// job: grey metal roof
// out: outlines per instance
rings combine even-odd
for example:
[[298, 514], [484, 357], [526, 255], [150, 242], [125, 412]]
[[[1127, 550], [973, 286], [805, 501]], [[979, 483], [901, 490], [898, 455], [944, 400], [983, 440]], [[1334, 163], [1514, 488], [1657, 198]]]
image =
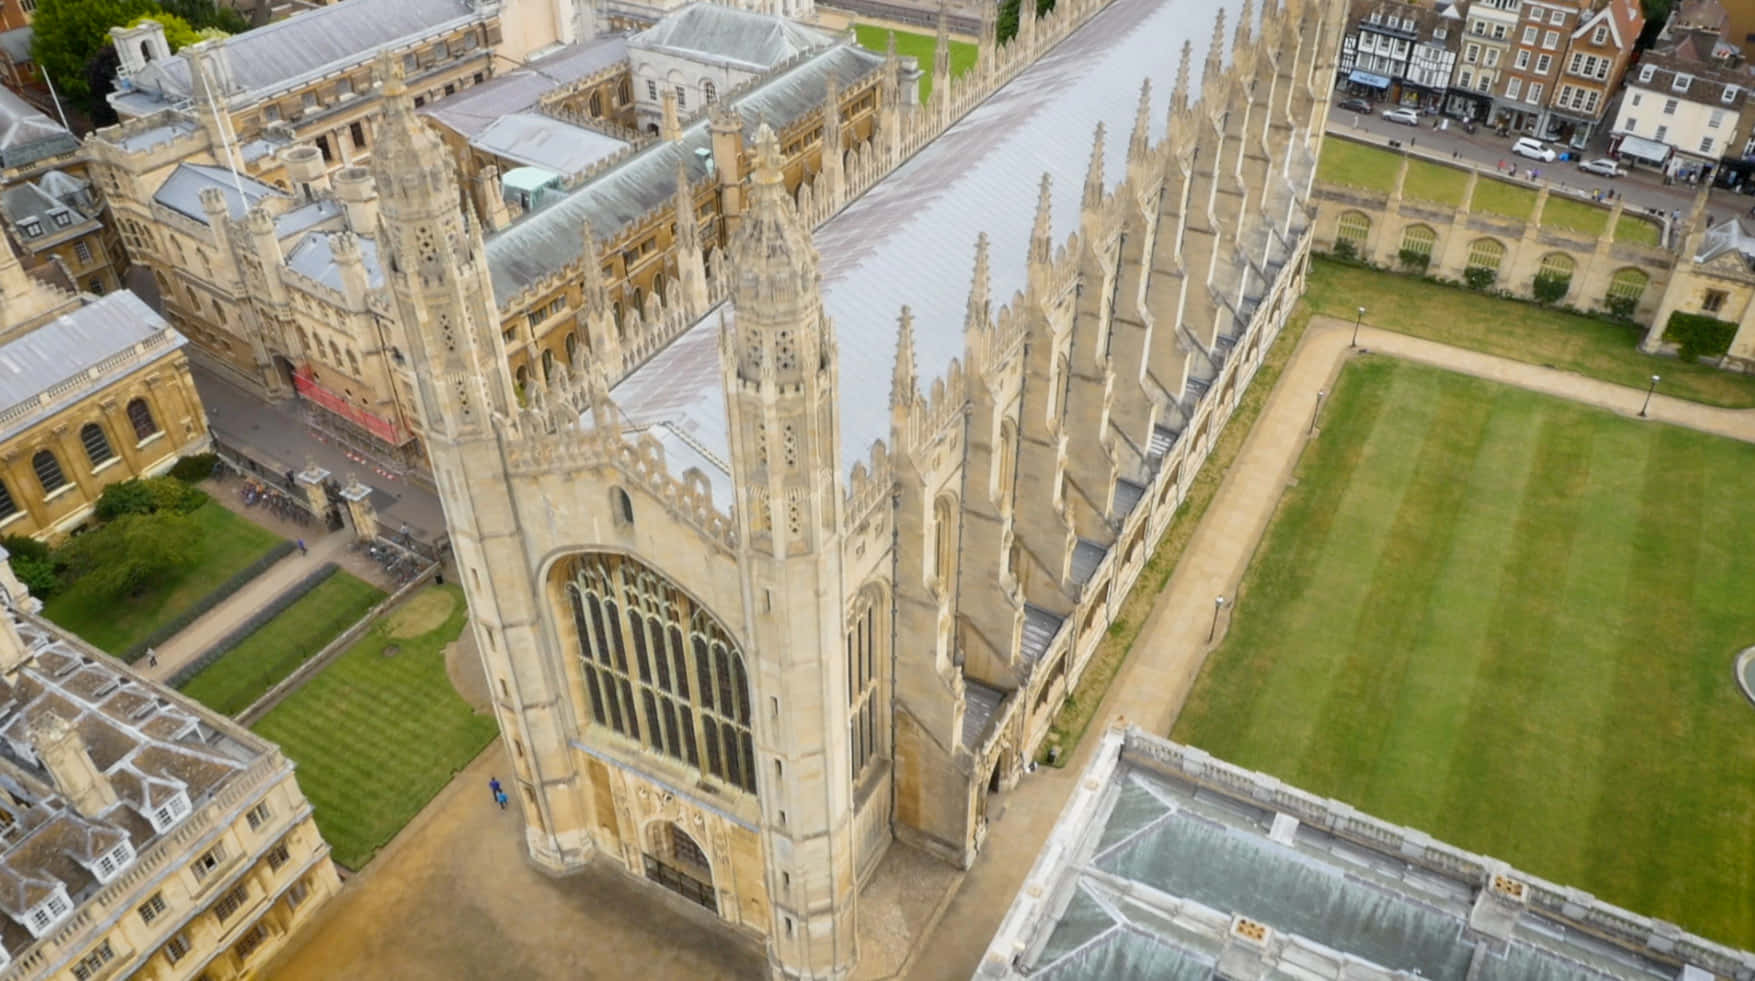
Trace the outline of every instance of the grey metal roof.
[[[0, 192], [0, 208], [8, 219], [18, 230], [17, 240], [27, 248], [34, 250], [49, 242], [61, 240], [72, 234], [82, 234], [91, 230], [95, 223], [93, 219], [43, 189], [38, 182], [27, 181], [15, 184]], [[28, 219], [35, 219], [36, 235], [28, 234], [23, 226]], [[66, 221], [65, 225], [59, 224], [57, 219]]]
[[1124, 520], [1135, 509], [1147, 490], [1145, 486], [1122, 479], [1118, 479], [1115, 491], [1114, 510], [1117, 520]]
[[469, 144], [476, 149], [526, 165], [540, 167], [564, 176], [582, 174], [597, 162], [618, 152], [629, 145], [626, 141], [537, 112], [515, 112], [502, 117], [482, 130]]
[[139, 359], [123, 364], [105, 364], [136, 345], [151, 342], [152, 360], [167, 356], [187, 342], [167, 322], [129, 290], [109, 293], [0, 346], [0, 438], [7, 438], [74, 401], [63, 394], [52, 406], [41, 406], [41, 411], [19, 416], [9, 410], [38, 402], [38, 396], [49, 388], [99, 369], [96, 377], [87, 377], [87, 388], [97, 389], [141, 367]]
[[501, 117], [535, 107], [545, 94], [626, 60], [626, 37], [611, 36], [565, 47], [551, 55], [511, 70], [427, 106], [420, 112], [466, 138], [473, 138]]
[[200, 193], [210, 187], [219, 189], [224, 196], [232, 218], [241, 220], [251, 207], [270, 197], [285, 197], [284, 193], [272, 186], [244, 175], [234, 175], [225, 168], [180, 162], [154, 195], [153, 201], [205, 225], [206, 217], [200, 202]]
[[631, 49], [669, 52], [693, 60], [736, 65], [762, 72], [802, 53], [831, 46], [838, 40], [832, 35], [779, 16], [754, 12], [715, 3], [695, 3], [666, 15], [653, 26], [631, 37], [627, 44]]
[[[303, 239], [287, 254], [286, 263], [293, 272], [338, 291], [342, 289], [340, 273], [334, 259], [330, 234], [312, 234]], [[378, 289], [384, 285], [384, 277], [375, 240], [361, 235], [357, 238], [370, 289]]]
[[[433, 32], [443, 25], [485, 17], [467, 0], [342, 0], [215, 42], [223, 51], [231, 72], [230, 95], [262, 93], [282, 88], [304, 77], [368, 61], [382, 47]], [[188, 98], [191, 92], [188, 61], [180, 55], [149, 64], [130, 80], [134, 88], [173, 102]]]
[[1107, 553], [1107, 549], [1096, 543], [1081, 539], [1076, 544], [1073, 552], [1070, 572], [1073, 581], [1082, 586], [1089, 581]]
[[962, 745], [971, 751], [978, 749], [986, 737], [1006, 693], [975, 680], [965, 677], [965, 712], [961, 736]]
[[[1500, 869], [1515, 882], [1530, 882], [1518, 872], [1385, 823], [1286, 787], [1274, 778], [1215, 762], [1197, 786], [1170, 762], [1196, 752], [1134, 729], [1108, 733], [1053, 832], [976, 977], [1120, 981], [1168, 978], [1422, 978], [1450, 981], [1645, 981], [1678, 977], [1676, 965], [1657, 955], [1659, 938], [1679, 939], [1679, 933], [1654, 929], [1646, 952], [1599, 939], [1588, 926], [1515, 902], [1495, 906], [1492, 921], [1471, 918], [1485, 884], [1409, 860], [1439, 850], [1462, 867]], [[1328, 807], [1350, 832], [1344, 840], [1297, 816]], [[1268, 931], [1259, 941], [1235, 927], [1241, 917]], [[1217, 971], [1221, 955], [1249, 966]], [[1409, 841], [1416, 849], [1405, 853], [1380, 842]]]
[[1718, 224], [1706, 230], [1703, 236], [1701, 249], [1695, 257], [1695, 262], [1706, 262], [1729, 252], [1736, 252], [1755, 264], [1755, 236], [1744, 227], [1742, 219], [1734, 218]]
[[34, 29], [29, 25], [0, 33], [0, 52], [16, 65], [32, 62], [31, 47], [34, 36]]
[[[1055, 234], [1061, 240], [1076, 227], [1095, 125], [1104, 122], [1107, 186], [1119, 185], [1143, 78], [1152, 78], [1152, 138], [1161, 140], [1181, 44], [1189, 41], [1195, 66], [1204, 61], [1217, 5], [1193, 0], [1116, 0], [816, 232], [825, 309], [834, 321], [842, 368], [839, 377], [844, 472], [867, 458], [874, 443], [889, 437], [889, 374], [857, 368], [893, 363], [898, 313], [905, 304], [913, 309], [916, 353], [923, 382], [938, 376], [963, 352], [963, 322], [978, 232], [990, 235], [991, 295], [1006, 299], [1025, 286], [1027, 252], [1041, 177], [1050, 174]], [[686, 424], [707, 431], [717, 422], [716, 452], [726, 450], [723, 398], [717, 387], [679, 411], [699, 417]], [[672, 371], [669, 350], [657, 355], [614, 391], [618, 402], [629, 415], [656, 423], [661, 417], [639, 403], [628, 386], [642, 375]], [[718, 310], [689, 330], [714, 331]], [[1233, 23], [1238, 0], [1225, 0]]]
[[117, 147], [130, 152], [138, 152], [162, 145], [198, 131], [201, 127], [194, 120], [183, 116], [168, 116], [161, 124], [144, 128], [125, 136], [116, 142]]
[[78, 147], [78, 140], [71, 132], [11, 90], [0, 86], [0, 166], [9, 167], [23, 166], [45, 158], [68, 152]]
[[1026, 604], [1024, 610], [1024, 619], [1019, 655], [1028, 662], [1036, 662], [1047, 652], [1065, 619], [1037, 606]]
[[343, 207], [339, 202], [331, 198], [325, 198], [309, 202], [289, 210], [276, 217], [274, 222], [276, 237], [283, 239], [295, 236], [333, 218], [339, 218], [343, 213]]
[[[496, 298], [502, 306], [527, 285], [559, 272], [582, 254], [581, 226], [588, 219], [600, 241], [619, 233], [623, 226], [673, 199], [677, 163], [685, 164], [691, 182], [701, 179], [707, 171], [694, 150], [710, 147], [710, 138], [704, 118], [685, 129], [679, 141], [660, 141], [536, 212], [526, 215], [487, 240], [486, 251]], [[829, 49], [739, 98], [735, 104], [745, 123], [746, 136], [752, 137], [761, 120], [778, 129], [820, 106], [826, 94], [828, 77], [834, 76], [843, 89], [881, 64], [881, 57], [849, 44]], [[721, 432], [718, 455], [726, 456]]]

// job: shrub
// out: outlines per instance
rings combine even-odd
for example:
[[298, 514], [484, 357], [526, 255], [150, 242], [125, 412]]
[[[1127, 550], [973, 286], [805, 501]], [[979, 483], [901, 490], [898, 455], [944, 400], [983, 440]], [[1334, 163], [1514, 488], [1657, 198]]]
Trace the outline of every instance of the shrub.
[[1737, 324], [1700, 314], [1692, 314], [1676, 311], [1670, 316], [1663, 334], [1665, 340], [1677, 344], [1679, 357], [1691, 361], [1720, 357], [1726, 353], [1737, 331]]
[[1398, 260], [1403, 268], [1414, 273], [1423, 273], [1429, 266], [1431, 259], [1430, 252], [1417, 249], [1403, 248], [1398, 253]]
[[124, 514], [92, 531], [69, 540], [56, 554], [70, 575], [98, 597], [121, 600], [137, 593], [150, 582], [179, 575], [195, 561], [199, 526], [183, 514], [169, 511], [145, 514]]
[[1616, 318], [1631, 320], [1637, 305], [1637, 298], [1624, 296], [1607, 296], [1602, 304], [1609, 315]]
[[1496, 280], [1496, 270], [1484, 267], [1467, 267], [1463, 273], [1463, 280], [1469, 288], [1480, 291], [1486, 291]]
[[189, 484], [197, 483], [210, 477], [218, 461], [217, 454], [209, 452], [182, 457], [173, 466], [169, 472], [169, 476]]
[[1358, 250], [1354, 243], [1346, 239], [1337, 239], [1332, 250], [1333, 256], [1344, 261], [1354, 262], [1358, 260]]
[[1536, 301], [1545, 305], [1554, 303], [1565, 297], [1570, 288], [1571, 275], [1538, 274], [1532, 284], [1532, 293]]
[[146, 515], [160, 512], [185, 513], [192, 511], [207, 502], [208, 495], [175, 478], [161, 477], [144, 479], [133, 479], [108, 485], [104, 488], [94, 509], [96, 516], [103, 521], [110, 521], [125, 515]]
[[0, 545], [6, 549], [13, 572], [32, 595], [40, 600], [48, 598], [59, 590], [62, 584], [59, 574], [59, 565], [48, 546], [32, 537], [12, 535], [0, 539]]

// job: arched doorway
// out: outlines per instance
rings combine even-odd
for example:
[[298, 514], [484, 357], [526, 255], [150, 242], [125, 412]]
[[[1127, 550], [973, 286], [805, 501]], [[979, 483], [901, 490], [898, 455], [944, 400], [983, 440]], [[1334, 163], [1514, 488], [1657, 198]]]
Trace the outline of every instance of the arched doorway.
[[679, 825], [666, 821], [656, 823], [649, 829], [644, 857], [646, 874], [649, 879], [717, 914], [717, 902], [710, 865], [704, 851], [692, 836]]

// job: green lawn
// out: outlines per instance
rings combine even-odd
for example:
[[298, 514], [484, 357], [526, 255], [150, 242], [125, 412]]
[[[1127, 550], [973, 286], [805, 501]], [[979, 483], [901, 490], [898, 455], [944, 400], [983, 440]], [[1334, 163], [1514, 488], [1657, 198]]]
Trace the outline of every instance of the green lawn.
[[1345, 369], [1326, 410], [1322, 433], [1304, 459], [1242, 587], [1230, 637], [1209, 660], [1173, 735], [1242, 765], [1263, 769], [1308, 789], [1735, 946], [1755, 946], [1755, 713], [1732, 680], [1733, 655], [1755, 641], [1755, 613], [1745, 585], [1755, 578], [1755, 497], [1743, 492], [1755, 463], [1755, 447], [1407, 363], [1370, 358]]
[[1348, 140], [1325, 139], [1319, 156], [1317, 180], [1356, 187], [1387, 191], [1392, 190], [1402, 155], [1381, 148]]
[[[392, 635], [395, 615], [377, 622], [366, 636], [257, 722], [253, 730], [278, 744], [297, 765], [299, 784], [313, 805], [318, 828], [332, 847], [335, 861], [357, 871], [497, 734], [493, 717], [476, 713], [454, 690], [445, 671], [444, 648], [462, 633], [467, 611], [458, 587], [428, 587], [451, 597], [451, 609], [440, 625], [408, 638]], [[409, 602], [421, 604], [425, 592]]]
[[1598, 205], [1558, 196], [1551, 195], [1544, 207], [1541, 222], [1542, 226], [1580, 234], [1594, 238], [1600, 236], [1605, 229], [1609, 212]]
[[381, 590], [345, 572], [337, 571], [183, 685], [183, 692], [222, 714], [234, 715], [249, 706], [364, 615], [384, 595]]
[[[895, 35], [899, 57], [915, 57], [923, 73], [920, 83], [920, 98], [923, 103], [930, 99], [932, 84], [931, 78], [936, 48], [936, 36], [897, 31]], [[961, 75], [976, 63], [978, 52], [978, 45], [952, 40], [950, 44], [950, 66], [953, 77]], [[878, 53], [886, 53], [888, 45], [889, 29], [872, 25], [855, 24], [857, 44]]]
[[1634, 244], [1656, 246], [1660, 240], [1660, 229], [1653, 221], [1630, 214], [1624, 213], [1617, 223], [1614, 240]]
[[119, 606], [107, 597], [95, 597], [76, 582], [44, 603], [44, 616], [107, 652], [120, 653], [181, 613], [273, 548], [281, 540], [271, 532], [232, 513], [219, 503], [210, 501], [188, 515], [201, 527], [196, 561], [183, 576], [158, 584]]
[[1408, 173], [1403, 184], [1403, 199], [1436, 203], [1451, 207], [1460, 206], [1467, 183], [1467, 174], [1459, 169], [1419, 159], [1410, 161]]
[[1365, 268], [1313, 258], [1305, 300], [1316, 313], [1352, 320], [1357, 306], [1366, 306], [1368, 324], [1525, 362], [1543, 364], [1642, 389], [1652, 373], [1661, 375], [1660, 392], [1709, 404], [1740, 408], [1755, 407], [1755, 376], [1723, 372], [1708, 366], [1642, 354], [1637, 347], [1644, 328], [1601, 320]]
[[1493, 214], [1512, 218], [1521, 221], [1527, 221], [1533, 212], [1537, 194], [1534, 190], [1504, 181], [1482, 176], [1477, 183], [1470, 207], [1471, 212]]

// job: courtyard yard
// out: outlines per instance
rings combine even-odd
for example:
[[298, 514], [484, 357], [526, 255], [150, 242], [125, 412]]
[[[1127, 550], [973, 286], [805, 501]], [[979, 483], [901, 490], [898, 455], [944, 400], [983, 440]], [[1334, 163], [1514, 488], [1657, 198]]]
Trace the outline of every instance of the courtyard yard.
[[249, 636], [183, 684], [181, 691], [218, 712], [232, 716], [245, 709], [356, 622], [385, 595], [381, 590], [343, 571], [337, 571], [292, 604], [254, 630]]
[[1713, 367], [1643, 354], [1638, 347], [1644, 328], [1574, 314], [1460, 288], [1416, 281], [1404, 276], [1313, 257], [1304, 301], [1314, 312], [1352, 321], [1358, 305], [1367, 307], [1366, 323], [1472, 350], [1566, 370], [1636, 388], [1644, 388], [1651, 373], [1661, 375], [1660, 391], [1681, 398], [1731, 408], [1755, 407], [1755, 376], [1722, 372]]
[[1755, 446], [1626, 417], [1424, 366], [1368, 357], [1344, 369], [1321, 425], [1245, 577], [1228, 638], [1211, 658], [1174, 729], [1175, 738], [1614, 902], [1737, 946], [1755, 945], [1755, 715], [1732, 680], [1733, 655], [1755, 641], [1755, 612], [1745, 588], [1755, 573], [1755, 499], [1743, 491], [1755, 462]]
[[[899, 57], [915, 57], [923, 73], [919, 84], [921, 102], [926, 102], [930, 99], [932, 87], [932, 72], [937, 39], [931, 35], [896, 31], [897, 52]], [[950, 43], [950, 67], [953, 77], [961, 75], [976, 63], [978, 51], [977, 45], [952, 39]], [[887, 28], [864, 24], [855, 24], [857, 43], [864, 48], [881, 54], [887, 51], [889, 32]]]
[[187, 515], [199, 527], [190, 564], [184, 573], [155, 583], [119, 604], [107, 595], [96, 595], [77, 581], [45, 602], [43, 615], [105, 651], [121, 654], [185, 612], [271, 551], [281, 540], [273, 533], [231, 512], [218, 502], [208, 501]]
[[357, 871], [497, 735], [492, 717], [474, 712], [455, 691], [446, 672], [445, 648], [461, 634], [467, 613], [460, 588], [434, 585], [373, 625], [365, 637], [269, 712], [252, 728], [277, 744], [297, 764], [299, 784], [313, 805], [316, 821], [337, 862]]

